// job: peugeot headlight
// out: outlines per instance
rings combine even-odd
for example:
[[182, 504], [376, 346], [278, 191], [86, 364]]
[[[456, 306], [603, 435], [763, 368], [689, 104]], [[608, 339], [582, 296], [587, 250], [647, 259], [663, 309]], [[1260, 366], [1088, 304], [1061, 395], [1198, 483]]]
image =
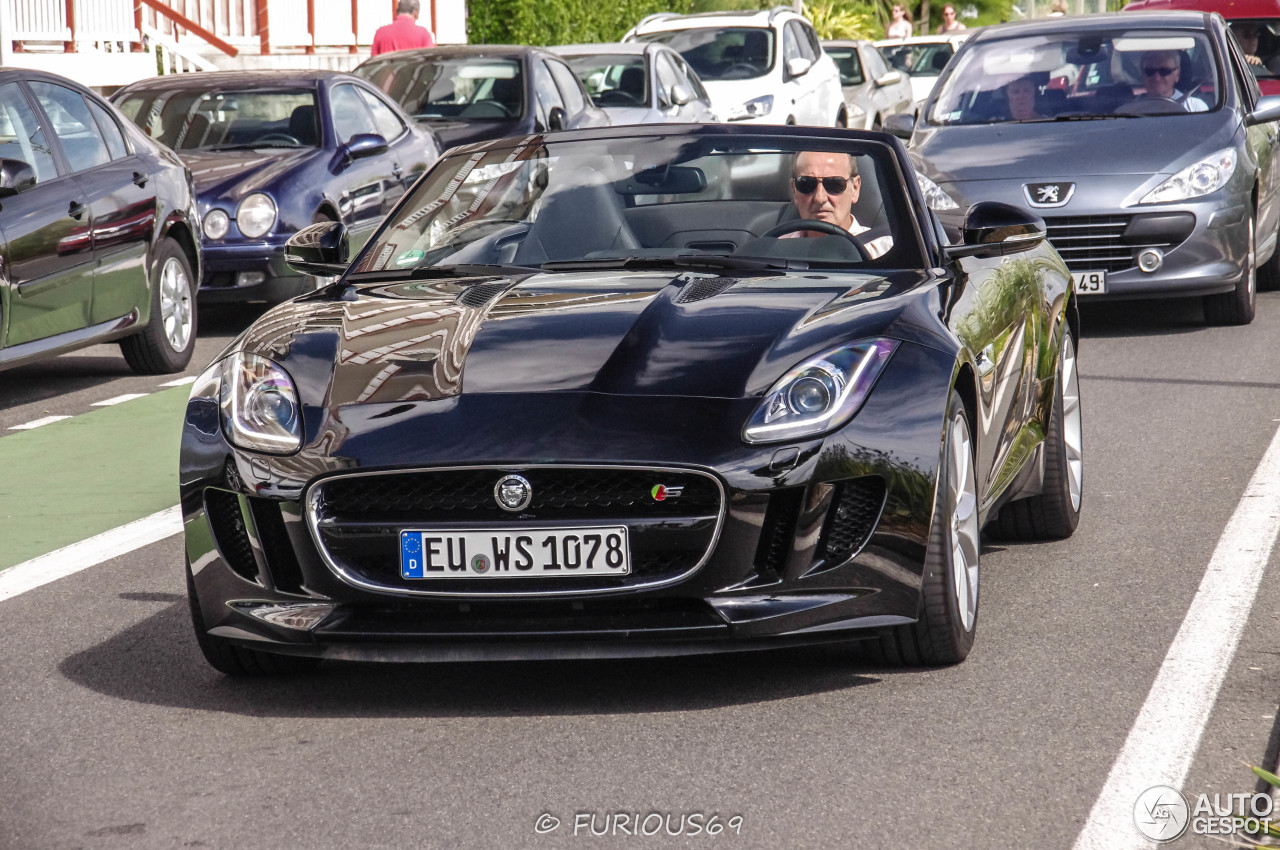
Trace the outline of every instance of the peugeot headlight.
[[1228, 148], [1215, 153], [1179, 171], [1143, 197], [1139, 204], [1151, 204], [1181, 201], [1211, 193], [1223, 187], [1234, 173], [1237, 161], [1236, 149]]
[[277, 210], [275, 203], [269, 196], [261, 193], [253, 193], [244, 198], [240, 203], [236, 215], [236, 222], [241, 233], [248, 238], [258, 238], [265, 235], [270, 231], [276, 220]]
[[242, 448], [277, 454], [287, 454], [299, 450], [302, 441], [301, 412], [295, 387], [290, 377], [280, 366], [261, 356], [240, 352], [232, 355], [221, 362], [219, 401], [221, 409], [224, 433], [232, 443]]
[[750, 100], [743, 104], [730, 108], [727, 117], [728, 121], [744, 120], [767, 116], [773, 109], [774, 95], [767, 95]]
[[946, 192], [928, 177], [917, 171], [916, 179], [927, 206], [936, 211], [954, 210], [959, 208], [958, 203]]
[[772, 387], [749, 419], [743, 431], [743, 439], [749, 443], [764, 443], [802, 438], [821, 434], [839, 427], [852, 418], [865, 400], [882, 369], [897, 345], [896, 340], [874, 339], [833, 349], [811, 359], [791, 370]]
[[209, 240], [220, 240], [226, 235], [229, 229], [229, 217], [226, 212], [220, 209], [214, 209], [204, 216], [203, 223], [203, 233]]

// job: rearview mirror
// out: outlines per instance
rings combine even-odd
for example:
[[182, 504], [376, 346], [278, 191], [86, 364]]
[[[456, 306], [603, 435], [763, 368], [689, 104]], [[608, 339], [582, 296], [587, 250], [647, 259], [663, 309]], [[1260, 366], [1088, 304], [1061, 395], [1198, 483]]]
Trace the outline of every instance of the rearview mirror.
[[345, 226], [338, 222], [320, 222], [301, 229], [285, 243], [285, 259], [290, 268], [302, 274], [321, 276], [342, 275], [346, 270], [349, 262], [350, 244]]
[[1250, 126], [1280, 120], [1280, 95], [1268, 95], [1260, 98], [1257, 102], [1253, 111], [1245, 117], [1245, 125]]
[[883, 87], [896, 84], [900, 82], [902, 78], [902, 71], [895, 70], [891, 70], [875, 80], [875, 84], [879, 87]]
[[903, 113], [886, 116], [883, 120], [882, 126], [885, 131], [904, 140], [909, 140], [913, 133], [915, 125], [915, 116]]
[[693, 98], [693, 93], [687, 86], [681, 83], [676, 83], [671, 86], [669, 97], [672, 104], [676, 106], [682, 106], [688, 104]]
[[547, 122], [549, 131], [560, 131], [566, 129], [568, 124], [567, 112], [562, 106], [555, 106], [550, 111]]
[[972, 205], [966, 214], [963, 226], [963, 244], [947, 246], [943, 249], [950, 258], [970, 256], [997, 256], [1024, 251], [1041, 243], [1047, 238], [1047, 229], [1043, 219], [1019, 207], [994, 201], [984, 201]]
[[804, 75], [812, 68], [813, 64], [812, 60], [804, 57], [794, 57], [786, 62], [786, 70], [788, 75], [792, 77], [798, 77]]
[[7, 197], [15, 195], [35, 186], [37, 182], [35, 172], [30, 164], [21, 160], [5, 158], [0, 158], [0, 197]]
[[352, 136], [346, 144], [344, 148], [345, 155], [351, 160], [382, 154], [388, 150], [388, 142], [381, 134], [367, 133], [359, 133]]

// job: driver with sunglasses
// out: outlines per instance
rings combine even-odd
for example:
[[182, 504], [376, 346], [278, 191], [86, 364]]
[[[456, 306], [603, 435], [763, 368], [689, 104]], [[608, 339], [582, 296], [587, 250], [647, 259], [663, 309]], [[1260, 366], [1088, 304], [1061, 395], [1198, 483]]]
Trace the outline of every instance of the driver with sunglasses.
[[1179, 80], [1181, 63], [1179, 53], [1171, 50], [1160, 50], [1143, 53], [1141, 67], [1146, 91], [1144, 97], [1151, 98], [1164, 98], [1176, 102], [1188, 112], [1206, 112], [1209, 106], [1201, 99], [1181, 92], [1176, 89], [1176, 84]]
[[[792, 198], [801, 219], [814, 219], [834, 224], [847, 230], [856, 236], [869, 230], [857, 221], [852, 211], [852, 205], [859, 197], [861, 182], [854, 156], [845, 154], [828, 152], [804, 151], [797, 154], [792, 165]], [[872, 259], [882, 256], [893, 246], [892, 235], [884, 235], [863, 243], [864, 252]], [[798, 231], [778, 238], [817, 237], [827, 235], [817, 231]]]

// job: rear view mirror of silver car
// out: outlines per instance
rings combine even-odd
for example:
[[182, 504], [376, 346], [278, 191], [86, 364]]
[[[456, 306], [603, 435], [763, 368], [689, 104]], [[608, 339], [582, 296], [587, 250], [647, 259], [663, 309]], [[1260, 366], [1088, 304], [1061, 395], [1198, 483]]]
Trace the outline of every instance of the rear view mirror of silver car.
[[1245, 117], [1245, 124], [1249, 126], [1280, 120], [1280, 95], [1268, 95], [1259, 99], [1255, 106], [1254, 110]]

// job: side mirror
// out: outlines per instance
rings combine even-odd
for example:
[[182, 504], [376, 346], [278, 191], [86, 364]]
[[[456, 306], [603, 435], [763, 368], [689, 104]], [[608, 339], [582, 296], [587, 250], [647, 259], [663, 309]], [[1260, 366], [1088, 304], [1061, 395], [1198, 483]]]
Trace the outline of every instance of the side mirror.
[[669, 94], [670, 102], [675, 106], [683, 106], [689, 103], [693, 98], [693, 93], [689, 87], [681, 83], [672, 84]]
[[804, 75], [812, 68], [813, 64], [812, 60], [802, 57], [794, 57], [786, 62], [786, 72], [791, 77], [798, 77]]
[[891, 70], [874, 81], [877, 87], [883, 87], [898, 84], [902, 79], [902, 75], [901, 71], [895, 70]]
[[345, 226], [338, 222], [320, 222], [301, 229], [285, 243], [285, 259], [290, 268], [303, 274], [322, 276], [342, 275], [346, 270], [349, 262], [350, 244]]
[[34, 170], [30, 164], [21, 160], [4, 158], [0, 158], [0, 197], [10, 197], [35, 186], [37, 182]]
[[963, 226], [963, 244], [947, 246], [943, 249], [949, 258], [972, 256], [998, 256], [1022, 251], [1043, 243], [1047, 236], [1047, 229], [1043, 219], [1019, 207], [994, 201], [985, 201], [974, 204], [967, 210]]
[[1254, 110], [1245, 117], [1245, 125], [1250, 126], [1280, 120], [1280, 95], [1267, 95], [1259, 99]]
[[883, 129], [893, 135], [905, 140], [909, 140], [914, 132], [915, 118], [912, 114], [899, 113], [886, 116], [883, 120]]
[[548, 118], [548, 129], [551, 131], [560, 131], [566, 129], [568, 125], [568, 118], [566, 110], [560, 106], [555, 106], [550, 111]]
[[360, 133], [352, 136], [344, 147], [344, 154], [348, 159], [353, 160], [386, 153], [388, 149], [388, 143], [382, 135], [371, 133]]

